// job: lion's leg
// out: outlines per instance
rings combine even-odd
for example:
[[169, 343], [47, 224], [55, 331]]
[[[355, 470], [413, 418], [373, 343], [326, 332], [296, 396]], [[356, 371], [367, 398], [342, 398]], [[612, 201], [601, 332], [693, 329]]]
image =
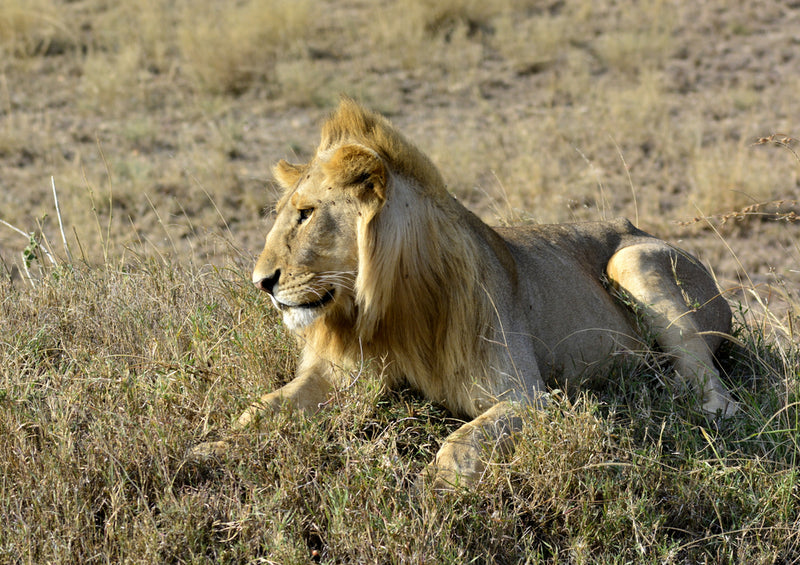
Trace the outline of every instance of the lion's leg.
[[[296, 410], [302, 412], [315, 413], [328, 398], [332, 387], [326, 375], [325, 364], [318, 360], [312, 358], [310, 361], [302, 362], [294, 379], [279, 389], [264, 395], [257, 401], [251, 404], [239, 417], [232, 427], [233, 430], [241, 430], [253, 422], [258, 416], [274, 412], [280, 409]], [[187, 454], [190, 459], [203, 460], [221, 456], [229, 451], [231, 445], [225, 440], [200, 443], [190, 448]]]
[[272, 412], [282, 408], [313, 414], [326, 402], [332, 389], [330, 382], [326, 375], [328, 371], [327, 363], [315, 358], [308, 359], [305, 354], [295, 378], [281, 388], [263, 395], [259, 400], [253, 403], [242, 413], [233, 426], [233, 430], [240, 430], [249, 425], [258, 415]]
[[612, 283], [624, 291], [640, 310], [647, 325], [661, 348], [675, 359], [675, 371], [701, 394], [703, 408], [706, 412], [728, 416], [736, 412], [736, 405], [720, 381], [718, 371], [714, 368], [712, 354], [722, 340], [718, 334], [729, 332], [731, 315], [729, 306], [721, 296], [712, 278], [696, 260], [662, 242], [650, 242], [623, 248], [612, 257], [607, 266], [607, 273]]
[[519, 404], [510, 402], [499, 402], [473, 420], [463, 425], [445, 439], [434, 460], [428, 467], [423, 475], [423, 480], [430, 480], [433, 488], [439, 490], [448, 490], [458, 486], [468, 486], [477, 482], [481, 477], [485, 469], [485, 462], [495, 453], [506, 454], [513, 448], [514, 436], [520, 429], [522, 424], [519, 412]]

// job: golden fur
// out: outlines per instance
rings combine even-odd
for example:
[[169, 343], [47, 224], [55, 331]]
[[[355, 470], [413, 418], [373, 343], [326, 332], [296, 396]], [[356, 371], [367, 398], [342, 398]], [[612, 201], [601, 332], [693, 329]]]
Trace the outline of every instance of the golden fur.
[[328, 399], [331, 389], [341, 385], [348, 370], [367, 358], [384, 359], [389, 384], [404, 381], [457, 414], [473, 419], [446, 440], [429, 471], [439, 486], [478, 479], [481, 473], [483, 450], [492, 445], [506, 448], [519, 425], [518, 406], [545, 401], [548, 383], [576, 385], [603, 372], [613, 356], [643, 347], [632, 315], [615, 297], [609, 286], [619, 287], [638, 303], [646, 324], [666, 352], [676, 356], [676, 370], [699, 392], [705, 410], [730, 415], [736, 407], [719, 381], [711, 356], [730, 321], [730, 311], [706, 271], [690, 256], [635, 228], [628, 221], [490, 229], [449, 194], [437, 167], [386, 120], [346, 99], [323, 127], [321, 143], [310, 162], [299, 166], [280, 161], [273, 172], [286, 191], [277, 206], [277, 218], [253, 273], [253, 283], [269, 293], [287, 325], [298, 334], [303, 350], [296, 379], [262, 398], [238, 418], [237, 427], [245, 426], [260, 412], [286, 405], [312, 412]]

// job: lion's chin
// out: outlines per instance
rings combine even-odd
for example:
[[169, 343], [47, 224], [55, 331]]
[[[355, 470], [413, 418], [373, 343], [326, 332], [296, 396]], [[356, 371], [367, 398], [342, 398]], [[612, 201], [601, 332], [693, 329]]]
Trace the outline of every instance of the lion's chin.
[[273, 296], [271, 296], [274, 305], [282, 312], [284, 324], [292, 331], [298, 331], [308, 326], [316, 320], [324, 311], [329, 304], [333, 301], [334, 291], [330, 289], [320, 300], [310, 303], [306, 303], [298, 305], [292, 305], [281, 303]]
[[283, 320], [286, 327], [293, 331], [298, 331], [308, 326], [316, 320], [322, 314], [324, 307], [311, 308], [299, 307], [288, 307], [282, 310]]

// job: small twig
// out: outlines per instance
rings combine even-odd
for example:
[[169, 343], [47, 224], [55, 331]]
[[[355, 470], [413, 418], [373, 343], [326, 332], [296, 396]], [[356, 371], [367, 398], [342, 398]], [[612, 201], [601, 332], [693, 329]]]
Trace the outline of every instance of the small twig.
[[[35, 283], [33, 278], [31, 275], [27, 265], [27, 262], [23, 253], [22, 267], [25, 274], [25, 277], [32, 288], [35, 288]], [[0, 223], [6, 226], [14, 231], [18, 233], [27, 239], [30, 239], [31, 235], [16, 227], [9, 223], [4, 220], [0, 219]]]
[[800, 203], [798, 200], [783, 199], [766, 202], [756, 203], [728, 213], [705, 216], [697, 216], [690, 220], [676, 222], [680, 225], [691, 225], [700, 222], [704, 222], [713, 219], [718, 220], [722, 226], [731, 219], [738, 220], [742, 220], [747, 217], [759, 216], [776, 221], [780, 221], [793, 222], [800, 221], [800, 216], [795, 210], [789, 210], [785, 212], [766, 212], [762, 209], [771, 206], [778, 208], [785, 205], [796, 206]]
[[800, 162], [800, 155], [790, 146], [798, 141], [797, 139], [785, 134], [775, 133], [764, 137], [757, 138], [755, 142], [751, 145], [764, 145], [769, 144], [784, 148], [785, 149], [792, 153], [796, 161]]
[[[4, 220], [0, 219], [0, 224], [4, 225], [26, 238], [30, 242], [34, 234], [22, 230]], [[56, 265], [57, 263], [55, 259], [52, 255], [46, 248], [42, 246], [38, 246], [45, 254], [52, 265]]]
[[55, 184], [53, 175], [51, 177], [51, 184], [53, 193], [56, 212], [63, 244], [68, 259], [71, 265], [73, 260], [68, 246], [64, 230], [60, 208]]
[[631, 190], [635, 221], [634, 220], [634, 225], [638, 227], [639, 225], [639, 213], [636, 192], [632, 179], [630, 171], [630, 168], [625, 159], [622, 150], [612, 135], [610, 137], [616, 148], [626, 173], [629, 185]]
[[[113, 219], [113, 178], [110, 166], [105, 156], [98, 136], [96, 139], [97, 148], [105, 167], [108, 180], [109, 191], [108, 204], [109, 215], [103, 246], [104, 262], [108, 263], [108, 249], [110, 242], [110, 232]], [[103, 238], [102, 227], [101, 230], [101, 238]], [[99, 227], [99, 218], [97, 218], [98, 225]]]
[[31, 288], [35, 289], [36, 287], [35, 281], [31, 274], [28, 266], [28, 262], [26, 260], [24, 252], [20, 255], [22, 256], [22, 260], [21, 264], [25, 274], [27, 280], [31, 287]]
[[15, 231], [27, 239], [28, 238], [30, 237], [30, 234], [1, 219], [0, 218], [0, 223], [6, 226]]

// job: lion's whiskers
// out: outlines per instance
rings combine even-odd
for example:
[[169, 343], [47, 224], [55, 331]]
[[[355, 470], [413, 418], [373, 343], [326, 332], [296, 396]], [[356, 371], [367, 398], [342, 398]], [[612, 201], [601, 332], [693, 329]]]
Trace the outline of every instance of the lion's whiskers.
[[337, 285], [350, 291], [354, 291], [356, 275], [355, 271], [345, 271], [343, 272], [335, 271], [323, 272], [318, 274], [318, 282], [322, 284], [328, 284]]

